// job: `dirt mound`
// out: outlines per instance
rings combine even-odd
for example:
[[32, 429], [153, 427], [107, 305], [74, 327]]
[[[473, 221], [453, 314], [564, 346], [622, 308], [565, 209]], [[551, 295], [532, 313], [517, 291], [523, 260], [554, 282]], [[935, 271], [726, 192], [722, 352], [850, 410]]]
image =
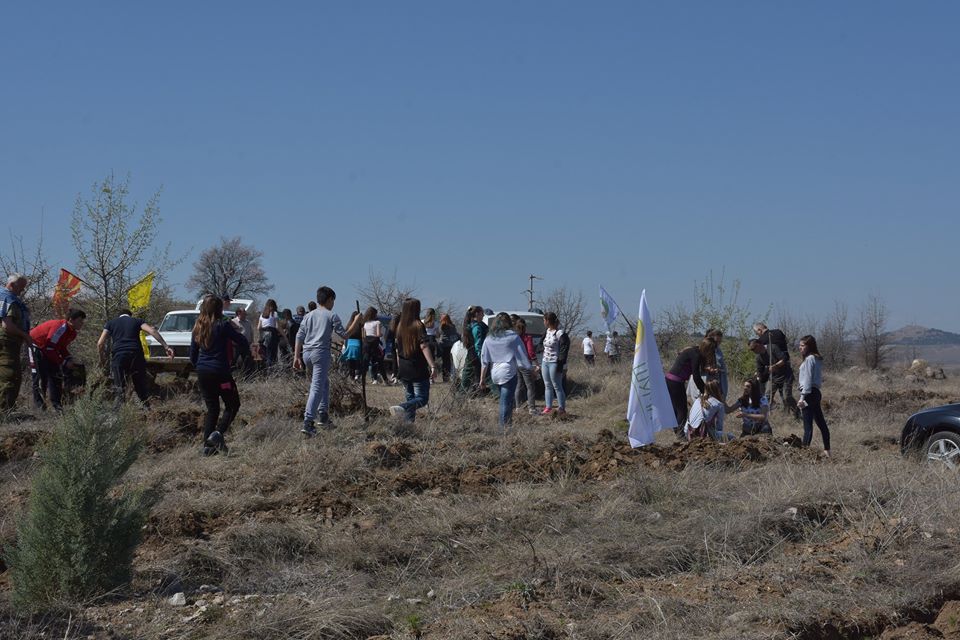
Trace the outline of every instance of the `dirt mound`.
[[0, 463], [31, 458], [37, 447], [47, 440], [49, 436], [49, 433], [38, 431], [18, 431], [4, 435], [0, 441]]
[[161, 425], [160, 429], [151, 437], [147, 444], [148, 451], [155, 453], [162, 452], [176, 447], [193, 440], [201, 433], [204, 411], [195, 408], [186, 410], [174, 411], [161, 408], [151, 413], [153, 420]]
[[[603, 430], [592, 444], [572, 435], [549, 442], [544, 450], [534, 458], [519, 458], [494, 466], [471, 466], [460, 468], [445, 466], [430, 468], [405, 468], [396, 475], [383, 480], [384, 487], [395, 494], [431, 492], [435, 494], [460, 493], [480, 494], [491, 492], [496, 485], [523, 482], [546, 482], [568, 477], [590, 480], [605, 480], [614, 476], [624, 467], [641, 463], [649, 468], [679, 471], [690, 465], [723, 467], [735, 470], [751, 464], [762, 464], [772, 459], [789, 457], [798, 461], [816, 462], [816, 452], [798, 448], [799, 437], [777, 438], [766, 436], [750, 436], [725, 444], [707, 440], [679, 443], [667, 447], [653, 445], [636, 449], [619, 440], [608, 430]], [[370, 457], [381, 456], [390, 459], [384, 443], [371, 443]], [[402, 450], [394, 455], [398, 467], [404, 459]]]
[[402, 466], [405, 462], [409, 461], [416, 451], [413, 447], [404, 442], [396, 442], [388, 445], [382, 442], [377, 441], [367, 444], [366, 458], [368, 462], [375, 466], [386, 468], [396, 468]]
[[957, 398], [952, 398], [942, 393], [915, 388], [902, 390], [868, 391], [860, 394], [845, 396], [832, 400], [825, 399], [823, 403], [824, 409], [828, 410], [836, 406], [850, 405], [863, 405], [873, 408], [880, 408], [898, 413], [911, 413], [922, 408], [957, 402]]

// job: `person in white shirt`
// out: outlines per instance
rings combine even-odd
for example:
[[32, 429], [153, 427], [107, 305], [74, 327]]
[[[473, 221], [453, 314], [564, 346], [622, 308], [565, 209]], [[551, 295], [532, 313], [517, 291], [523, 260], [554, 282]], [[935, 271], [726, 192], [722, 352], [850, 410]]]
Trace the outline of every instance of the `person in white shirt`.
[[607, 334], [604, 350], [608, 357], [609, 363], [617, 363], [620, 359], [620, 349], [618, 343], [618, 332], [615, 331], [611, 334]]
[[800, 354], [804, 358], [799, 371], [799, 383], [801, 399], [797, 406], [800, 408], [804, 427], [803, 444], [807, 448], [812, 440], [813, 423], [816, 422], [822, 437], [825, 457], [830, 457], [830, 433], [821, 406], [821, 396], [822, 374], [821, 367], [822, 357], [819, 352], [815, 338], [811, 335], [807, 335], [800, 339]]
[[582, 342], [584, 358], [586, 362], [589, 366], [593, 366], [595, 362], [595, 356], [594, 343], [592, 337], [592, 331], [588, 331], [586, 336]]
[[736, 410], [737, 405], [727, 405], [722, 399], [719, 383], [715, 379], [705, 383], [705, 388], [700, 397], [692, 403], [684, 429], [684, 433], [689, 441], [695, 438], [717, 438], [716, 430], [718, 423], [722, 425], [721, 416]]

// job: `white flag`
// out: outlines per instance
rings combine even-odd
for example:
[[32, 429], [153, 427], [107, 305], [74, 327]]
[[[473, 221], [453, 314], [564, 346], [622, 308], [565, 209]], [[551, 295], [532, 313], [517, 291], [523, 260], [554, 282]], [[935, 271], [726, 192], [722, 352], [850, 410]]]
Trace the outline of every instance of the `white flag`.
[[607, 332], [609, 335], [620, 313], [619, 307], [613, 299], [605, 290], [601, 285], [600, 288], [601, 316], [607, 327]]
[[628, 434], [630, 443], [634, 448], [652, 443], [656, 432], [665, 429], [671, 429], [676, 426], [676, 419], [666, 384], [661, 361], [654, 336], [652, 320], [647, 306], [645, 290], [642, 291], [640, 305], [627, 415], [629, 426]]

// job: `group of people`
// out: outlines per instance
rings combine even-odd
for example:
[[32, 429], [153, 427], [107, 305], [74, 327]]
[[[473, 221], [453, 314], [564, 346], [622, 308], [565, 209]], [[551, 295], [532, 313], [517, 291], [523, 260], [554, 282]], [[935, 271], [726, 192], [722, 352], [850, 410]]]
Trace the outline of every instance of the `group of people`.
[[[804, 335], [797, 344], [802, 360], [799, 370], [800, 401], [795, 401], [793, 393], [794, 375], [785, 334], [780, 329], [770, 329], [761, 321], [753, 326], [755, 336], [748, 340], [747, 348], [755, 354], [756, 373], [743, 383], [741, 396], [728, 404], [728, 374], [722, 350], [723, 333], [718, 328], [707, 331], [700, 343], [681, 350], [664, 376], [678, 426], [677, 435], [688, 439], [709, 437], [724, 441], [735, 436], [724, 428], [724, 416], [733, 412], [741, 422], [741, 436], [772, 432], [769, 416], [771, 401], [779, 394], [785, 410], [804, 423], [803, 446], [809, 446], [812, 441], [814, 423], [820, 431], [826, 456], [830, 455], [830, 433], [821, 407], [822, 358], [813, 335]], [[769, 396], [763, 392], [768, 382], [772, 386]], [[688, 409], [688, 391], [693, 400]]]
[[[325, 285], [317, 290], [315, 303], [278, 313], [276, 301], [268, 300], [257, 320], [258, 346], [268, 367], [279, 362], [285, 348], [291, 355], [293, 370], [307, 370], [310, 382], [301, 431], [309, 437], [331, 426], [329, 393], [334, 334], [345, 340], [341, 358], [355, 378], [370, 371], [372, 381], [403, 384], [406, 400], [390, 408], [392, 413], [412, 423], [418, 410], [427, 405], [439, 369], [445, 382], [457, 373], [456, 390], [464, 394], [493, 393], [499, 397], [499, 423], [504, 430], [511, 423], [514, 409], [525, 401], [530, 414], [566, 413], [564, 381], [571, 340], [552, 311], [543, 315], [542, 357], [538, 360], [536, 346], [523, 318], [500, 312], [487, 324], [483, 307], [469, 306], [458, 330], [449, 316], [428, 308], [423, 315], [419, 299], [406, 299], [399, 314], [385, 325], [375, 308], [353, 313], [346, 328], [333, 310], [337, 294]], [[814, 423], [819, 428], [827, 456], [830, 450], [830, 433], [821, 407], [822, 361], [814, 336], [803, 336], [798, 345], [803, 360], [799, 370], [800, 402], [794, 401], [792, 369], [787, 339], [783, 332], [757, 322], [747, 347], [755, 353], [756, 373], [743, 383], [740, 397], [728, 404], [728, 375], [722, 350], [723, 332], [712, 328], [698, 344], [680, 351], [665, 377], [681, 438], [712, 437], [724, 441], [734, 436], [724, 428], [724, 417], [733, 412], [741, 422], [741, 435], [771, 433], [770, 402], [778, 393], [786, 409], [804, 422], [803, 445], [811, 443]], [[26, 344], [31, 367], [34, 402], [38, 408], [62, 409], [64, 373], [76, 365], [68, 349], [86, 322], [86, 312], [72, 309], [63, 319], [52, 319], [31, 328], [30, 311], [20, 298], [28, 283], [24, 275], [12, 274], [0, 292], [0, 411], [12, 410], [21, 386], [21, 345]], [[251, 359], [254, 328], [241, 307], [231, 319], [224, 316], [231, 300], [209, 294], [203, 300], [192, 332], [189, 358], [197, 374], [198, 387], [206, 407], [203, 435], [205, 456], [228, 450], [225, 436], [241, 405], [233, 370]], [[169, 358], [175, 354], [156, 328], [125, 309], [105, 324], [97, 343], [102, 363], [107, 361], [108, 340], [110, 369], [118, 403], [124, 398], [128, 378], [142, 404], [149, 406], [141, 331], [154, 337]], [[613, 363], [620, 358], [616, 332], [607, 336], [605, 352]], [[581, 342], [588, 366], [596, 362], [592, 331]], [[534, 386], [538, 376], [544, 381], [545, 407], [538, 411]], [[768, 381], [773, 385], [769, 398], [763, 391]], [[688, 385], [693, 402], [688, 406]]]

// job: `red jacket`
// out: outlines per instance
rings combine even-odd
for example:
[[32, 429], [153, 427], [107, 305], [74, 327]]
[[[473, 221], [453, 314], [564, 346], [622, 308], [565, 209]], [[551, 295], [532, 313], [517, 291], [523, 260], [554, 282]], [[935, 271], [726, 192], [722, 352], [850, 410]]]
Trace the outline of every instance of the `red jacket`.
[[31, 330], [30, 335], [39, 348], [44, 357], [53, 364], [60, 365], [71, 357], [68, 347], [76, 337], [77, 333], [66, 320], [58, 320], [54, 319], [42, 323]]

